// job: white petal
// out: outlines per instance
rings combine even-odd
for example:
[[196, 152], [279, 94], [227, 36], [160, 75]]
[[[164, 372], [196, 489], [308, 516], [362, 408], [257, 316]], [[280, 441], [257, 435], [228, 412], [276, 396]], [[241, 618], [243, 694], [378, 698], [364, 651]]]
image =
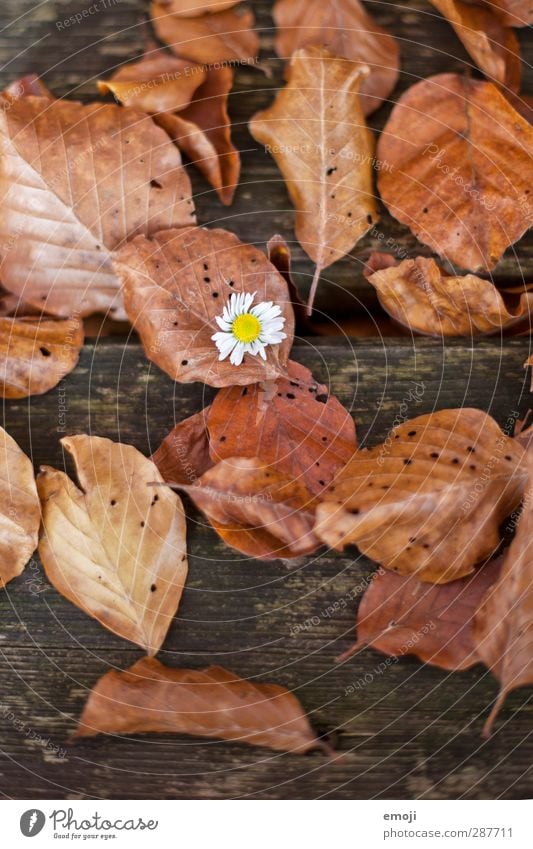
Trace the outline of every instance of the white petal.
[[231, 332], [231, 322], [223, 316], [216, 316], [216, 321], [221, 330], [227, 332]]
[[237, 342], [237, 343], [231, 354], [230, 359], [231, 363], [237, 366], [241, 365], [244, 355], [244, 347], [241, 343]]

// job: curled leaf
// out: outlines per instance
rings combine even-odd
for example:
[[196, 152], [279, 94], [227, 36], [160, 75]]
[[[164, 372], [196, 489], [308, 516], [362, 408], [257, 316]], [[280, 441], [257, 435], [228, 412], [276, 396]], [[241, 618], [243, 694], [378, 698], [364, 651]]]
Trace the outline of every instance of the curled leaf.
[[474, 646], [474, 617], [486, 592], [497, 580], [501, 567], [501, 558], [495, 558], [469, 576], [443, 585], [424, 583], [411, 576], [403, 576], [387, 570], [380, 570], [374, 577], [366, 591], [360, 604], [357, 617], [357, 643], [342, 656], [343, 660], [364, 646], [370, 646], [388, 655], [397, 657], [414, 653], [421, 661], [449, 670], [465, 670], [481, 661]]
[[254, 28], [255, 19], [251, 10], [226, 8], [226, 10], [202, 15], [198, 17], [183, 17], [172, 14], [163, 2], [151, 2], [151, 16], [157, 36], [170, 47], [177, 56], [202, 64], [209, 64], [225, 61], [237, 61], [248, 62], [256, 59], [259, 48], [259, 40]]
[[289, 478], [256, 458], [233, 457], [221, 461], [208, 471], [194, 484], [181, 487], [202, 511], [222, 539], [229, 545], [247, 555], [261, 559], [290, 558], [310, 553], [318, 547], [319, 541], [313, 532], [315, 500], [302, 482]]
[[220, 667], [210, 667], [204, 670], [174, 669], [164, 666], [153, 658], [143, 658], [125, 671], [111, 670], [100, 679], [92, 690], [81, 717], [75, 737], [85, 737], [97, 734], [180, 733], [247, 743], [293, 753], [303, 753], [320, 745], [299, 702], [291, 692], [279, 685], [254, 683], [243, 679]]
[[155, 654], [160, 647], [179, 604], [187, 574], [186, 527], [182, 503], [178, 496], [166, 487], [153, 487], [154, 483], [163, 482], [155, 465], [132, 446], [113, 442], [104, 438], [80, 435], [62, 438], [61, 443], [73, 457], [79, 482], [78, 488], [64, 472], [44, 466], [37, 480], [43, 515], [43, 534], [39, 546], [39, 553], [48, 578], [59, 592], [114, 633], [139, 645], [149, 654]]
[[361, 83], [361, 95], [363, 114], [368, 115], [380, 106], [383, 100], [387, 99], [395, 86], [399, 75], [399, 48], [396, 40], [373, 20], [359, 0], [336, 0], [326, 3], [321, 0], [277, 0], [272, 11], [278, 29], [275, 45], [280, 58], [288, 58], [296, 50], [314, 45], [326, 47], [334, 55], [370, 66], [370, 73]]
[[126, 106], [133, 107], [150, 114], [179, 111], [185, 108], [190, 102], [195, 90], [205, 81], [207, 71], [200, 65], [194, 65], [188, 60], [176, 58], [166, 53], [150, 51], [138, 61], [121, 66], [110, 79], [97, 81], [98, 90], [103, 94], [110, 92], [116, 100]]
[[392, 215], [411, 229], [418, 239], [458, 266], [475, 271], [493, 269], [508, 246], [518, 240], [533, 222], [533, 207], [528, 197], [533, 181], [533, 129], [513, 108], [493, 84], [452, 74], [442, 74], [417, 83], [404, 94], [395, 106], [378, 144], [378, 158], [389, 166], [379, 171], [378, 184], [382, 198]]
[[239, 180], [240, 170], [240, 156], [231, 139], [231, 124], [227, 109], [228, 96], [233, 84], [233, 71], [230, 67], [207, 68], [205, 81], [196, 91], [191, 103], [177, 115], [165, 113], [158, 116], [155, 121], [165, 129], [181, 150], [185, 153], [216, 191], [221, 201], [226, 205], [231, 204]]
[[355, 543], [365, 555], [402, 575], [414, 575], [421, 580], [439, 584], [455, 580], [471, 573], [475, 565], [493, 554], [500, 542], [499, 525], [520, 502], [526, 481], [523, 465], [524, 450], [511, 438], [506, 436], [492, 418], [478, 410], [465, 408], [456, 410], [446, 410], [418, 417], [393, 428], [385, 442], [374, 449], [358, 451], [330, 486], [317, 510], [316, 534], [329, 545], [340, 550], [348, 543]]
[[278, 379], [274, 384], [258, 384], [244, 388], [229, 387], [220, 391], [215, 398], [207, 419], [210, 438], [211, 457], [216, 462], [234, 456], [260, 458], [266, 465], [271, 466], [286, 477], [303, 483], [310, 492], [317, 495], [331, 482], [334, 476], [348, 462], [356, 448], [355, 425], [350, 415], [325, 385], [316, 382], [308, 368], [289, 360], [287, 377]]
[[523, 293], [515, 310], [508, 309], [501, 294], [491, 282], [470, 274], [463, 276], [446, 275], [433, 259], [417, 257], [367, 275], [369, 281], [377, 291], [379, 300], [384, 309], [396, 320], [416, 332], [439, 336], [473, 336], [481, 334], [498, 333], [521, 322], [530, 321], [533, 310], [533, 293]]
[[40, 508], [34, 476], [32, 463], [9, 434], [0, 426], [0, 586], [4, 587], [10, 581], [21, 573], [37, 547], [40, 521]]
[[34, 318], [12, 318], [0, 317], [0, 394], [5, 398], [20, 398], [44, 393], [59, 383], [77, 364], [84, 338], [83, 325], [78, 319], [54, 320]]
[[109, 311], [116, 318], [122, 314], [118, 280], [112, 268], [111, 252], [128, 238], [167, 227], [190, 224], [193, 214], [189, 180], [182, 167], [179, 153], [161, 128], [156, 127], [150, 118], [136, 111], [112, 105], [83, 104], [28, 96], [15, 101], [8, 110], [0, 110], [0, 238], [3, 245], [1, 271], [4, 287], [31, 304], [59, 316], [86, 315], [95, 311]]
[[249, 125], [252, 135], [272, 153], [283, 175], [296, 212], [295, 233], [302, 246], [317, 266], [309, 298], [311, 309], [321, 270], [345, 255], [378, 219], [372, 179], [373, 167], [373, 138], [365, 123], [359, 100], [359, 88], [368, 68], [337, 57], [322, 48], [310, 47], [295, 51], [291, 59], [287, 84], [270, 108], [256, 114]]
[[237, 4], [241, 0], [159, 0], [159, 5], [165, 7], [168, 13], [176, 16], [191, 17], [196, 17], [209, 12], [211, 13], [225, 10]]
[[171, 484], [194, 484], [202, 474], [213, 466], [209, 452], [209, 434], [207, 428], [207, 423], [210, 407], [207, 408], [177, 424], [162, 442], [151, 458], [165, 481]]
[[516, 534], [505, 558], [499, 580], [487, 593], [483, 604], [477, 612], [475, 623], [475, 640], [478, 654], [500, 682], [500, 692], [484, 727], [484, 737], [490, 734], [495, 720], [508, 694], [516, 688], [533, 684], [533, 554], [531, 542], [533, 531], [533, 454], [530, 449], [527, 453], [528, 484]]
[[[147, 356], [175, 380], [186, 382], [200, 380], [212, 386], [243, 385], [266, 379], [274, 379], [285, 372], [294, 329], [294, 320], [286, 283], [262, 252], [252, 246], [241, 243], [233, 234], [220, 229], [187, 228], [160, 232], [151, 240], [139, 236], [117, 252], [115, 265], [124, 283], [124, 300], [127, 313], [140, 335]], [[233, 293], [257, 293], [257, 301], [271, 301], [280, 306], [285, 322], [284, 328], [287, 338], [279, 345], [269, 345], [266, 350], [267, 360], [246, 353], [241, 366], [234, 366], [228, 358], [219, 362], [217, 349], [211, 337], [219, 330], [216, 320]]]
[[447, 18], [474, 61], [489, 79], [507, 89], [519, 92], [521, 79], [521, 64], [519, 43], [514, 32], [503, 24], [498, 15], [488, 8], [459, 0], [429, 0], [432, 4]]

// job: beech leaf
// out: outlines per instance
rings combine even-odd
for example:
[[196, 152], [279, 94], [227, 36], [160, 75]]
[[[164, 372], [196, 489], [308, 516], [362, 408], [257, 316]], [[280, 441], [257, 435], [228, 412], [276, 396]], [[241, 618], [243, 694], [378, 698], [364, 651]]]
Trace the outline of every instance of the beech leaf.
[[43, 534], [39, 546], [39, 553], [48, 578], [59, 592], [114, 633], [139, 645], [149, 654], [155, 654], [160, 647], [179, 604], [187, 574], [186, 528], [182, 502], [169, 488], [151, 485], [163, 481], [155, 465], [133, 447], [96, 436], [79, 435], [62, 438], [61, 443], [73, 457], [79, 482], [78, 488], [64, 472], [44, 466], [37, 480], [43, 515]]
[[432, 4], [447, 18], [465, 47], [478, 66], [489, 79], [507, 89], [519, 92], [521, 79], [521, 68], [520, 49], [517, 37], [511, 29], [503, 25], [500, 17], [488, 8], [456, 0], [429, 0]]
[[32, 463], [9, 434], [0, 426], [0, 586], [4, 587], [9, 581], [21, 574], [37, 547], [40, 521], [40, 506], [34, 476]]
[[76, 366], [84, 339], [83, 325], [78, 319], [53, 320], [34, 318], [14, 318], [0, 317], [0, 394], [5, 398], [20, 398], [44, 393], [56, 385]]
[[225, 10], [237, 4], [241, 0], [159, 0], [159, 5], [165, 7], [168, 13], [176, 16], [191, 17], [196, 17], [209, 12], [211, 13]]
[[528, 26], [533, 24], [533, 8], [531, 4], [531, 0], [485, 0], [484, 4], [498, 13], [504, 23], [509, 26], [518, 27]]
[[376, 290], [382, 307], [398, 322], [416, 332], [438, 336], [474, 336], [482, 334], [498, 333], [524, 321], [530, 322], [533, 311], [533, 293], [523, 293], [515, 310], [508, 309], [501, 294], [491, 282], [470, 274], [463, 276], [446, 275], [434, 260], [422, 257], [416, 257], [365, 276]]
[[189, 17], [177, 16], [169, 12], [165, 4], [158, 2], [151, 2], [151, 17], [157, 36], [170, 47], [177, 56], [202, 64], [207, 65], [224, 61], [236, 61], [247, 62], [256, 60], [259, 49], [259, 40], [254, 28], [255, 19], [252, 10], [231, 8], [213, 13], [207, 13], [198, 17]]
[[316, 501], [303, 482], [289, 478], [256, 458], [234, 457], [221, 461], [208, 471], [193, 485], [181, 486], [207, 518], [222, 539], [229, 545], [250, 556], [262, 559], [289, 558], [307, 554], [315, 550], [320, 544], [313, 531]]
[[485, 594], [498, 578], [502, 558], [495, 558], [469, 576], [443, 585], [422, 582], [411, 576], [405, 576], [383, 569], [374, 576], [360, 603], [357, 618], [357, 643], [341, 657], [342, 661], [364, 646], [370, 646], [388, 655], [397, 657], [414, 653], [421, 661], [449, 670], [464, 670], [480, 662], [474, 643], [474, 616]]
[[359, 100], [359, 87], [368, 68], [334, 56], [324, 49], [312, 47], [295, 51], [291, 59], [286, 87], [282, 89], [271, 107], [255, 115], [250, 124], [251, 134], [271, 151], [282, 173], [296, 211], [295, 233], [303, 248], [317, 265], [309, 299], [309, 311], [312, 305], [321, 270], [345, 255], [378, 219], [372, 179], [373, 167], [373, 138], [365, 123]]
[[384, 443], [369, 450], [359, 450], [330, 486], [317, 510], [316, 534], [328, 545], [341, 550], [347, 543], [355, 543], [366, 556], [403, 575], [414, 575], [421, 580], [439, 584], [449, 582], [471, 573], [475, 565], [492, 555], [500, 543], [499, 525], [521, 500], [526, 480], [523, 464], [524, 451], [517, 442], [503, 433], [491, 417], [479, 410], [464, 408], [423, 415], [394, 427]]
[[165, 481], [170, 484], [193, 484], [202, 474], [213, 466], [209, 452], [209, 434], [207, 428], [207, 421], [211, 407], [207, 408], [177, 424], [162, 442], [151, 458]]
[[407, 90], [395, 106], [378, 144], [378, 158], [390, 167], [379, 170], [378, 185], [384, 202], [393, 216], [410, 228], [418, 239], [458, 266], [472, 271], [493, 269], [508, 246], [518, 240], [533, 222], [533, 207], [528, 197], [533, 181], [533, 128], [512, 107], [492, 83], [470, 79], [456, 74], [442, 74], [422, 81]]
[[168, 668], [152, 658], [143, 658], [125, 671], [111, 670], [99, 679], [92, 691], [84, 708], [76, 734], [77, 738], [103, 734], [180, 733], [203, 737], [224, 739], [301, 754], [323, 745], [317, 739], [299, 702], [293, 694], [282, 686], [248, 681], [221, 667], [211, 667], [201, 670]]
[[475, 623], [475, 637], [478, 654], [500, 682], [500, 692], [484, 728], [484, 736], [489, 736], [496, 718], [508, 694], [513, 690], [533, 683], [533, 555], [531, 543], [533, 531], [533, 451], [528, 449], [526, 464], [529, 476], [523, 506], [516, 533], [504, 561], [501, 574], [495, 586], [488, 591], [483, 604], [477, 612]]
[[277, 0], [274, 6], [273, 15], [277, 28], [276, 51], [281, 58], [288, 58], [296, 50], [314, 45], [325, 47], [334, 55], [370, 66], [370, 74], [361, 82], [361, 97], [363, 113], [368, 115], [380, 106], [383, 101], [388, 98], [395, 86], [399, 75], [399, 48], [396, 40], [373, 20], [359, 0], [330, 0], [326, 3], [321, 0]]
[[95, 311], [109, 311], [116, 318], [122, 315], [118, 280], [112, 268], [111, 252], [127, 239], [136, 235], [194, 222], [190, 183], [181, 164], [180, 154], [161, 128], [156, 127], [150, 118], [136, 111], [112, 105], [82, 105], [76, 102], [29, 96], [13, 102], [10, 108], [0, 111], [0, 239], [9, 248], [3, 252], [1, 268], [2, 282], [7, 289], [30, 303], [58, 316], [85, 315]]
[[207, 418], [210, 440], [211, 457], [216, 462], [233, 456], [257, 457], [289, 479], [302, 482], [311, 493], [318, 496], [350, 459], [356, 448], [355, 426], [352, 418], [335, 396], [330, 394], [327, 387], [315, 381], [310, 371], [300, 364], [289, 361], [287, 378], [281, 378], [273, 384], [258, 384], [241, 389], [237, 387], [229, 387], [220, 391], [215, 398]]
[[[175, 380], [185, 382], [200, 380], [212, 386], [244, 385], [265, 379], [273, 379], [285, 372], [294, 329], [294, 319], [285, 280], [257, 248], [242, 243], [231, 233], [219, 229], [187, 228], [160, 232], [151, 240], [139, 236], [117, 251], [115, 265], [124, 283], [124, 300], [127, 313], [140, 335], [147, 356]], [[278, 345], [269, 345], [266, 350], [266, 361], [246, 353], [241, 366], [234, 366], [229, 359], [218, 361], [219, 352], [211, 337], [220, 329], [216, 322], [233, 292], [257, 293], [257, 301], [271, 301], [280, 306], [285, 322], [283, 330], [288, 337]]]

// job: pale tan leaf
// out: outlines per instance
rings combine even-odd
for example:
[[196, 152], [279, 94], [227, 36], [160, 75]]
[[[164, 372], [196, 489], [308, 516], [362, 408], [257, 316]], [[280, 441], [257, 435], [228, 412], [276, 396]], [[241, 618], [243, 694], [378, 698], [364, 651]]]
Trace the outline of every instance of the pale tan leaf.
[[64, 472], [44, 466], [37, 480], [43, 511], [43, 534], [39, 546], [39, 553], [48, 578], [60, 593], [116, 634], [139, 645], [150, 654], [155, 654], [160, 647], [179, 604], [187, 574], [186, 527], [182, 504], [178, 496], [166, 487], [151, 485], [163, 482], [156, 466], [133, 447], [98, 437], [80, 435], [62, 438], [61, 443], [73, 457], [79, 483], [78, 488]]
[[4, 586], [11, 580], [21, 574], [25, 566], [33, 554], [37, 546], [40, 521], [40, 509], [32, 463], [19, 447], [15, 441], [4, 429], [0, 427], [0, 586]]
[[5, 398], [20, 398], [32, 395], [43, 394], [56, 385], [76, 366], [84, 339], [83, 323], [78, 319], [57, 320], [37, 318], [12, 318], [0, 317], [0, 394]]
[[92, 690], [81, 717], [75, 737], [86, 737], [101, 733], [112, 734], [177, 733], [242, 742], [300, 754], [322, 745], [315, 736], [299, 702], [291, 692], [279, 685], [256, 683], [243, 679], [220, 667], [212, 667], [202, 670], [168, 668], [152, 658], [143, 658], [126, 671], [111, 670], [100, 679]]
[[155, 126], [151, 118], [136, 111], [112, 105], [90, 105], [28, 96], [15, 101], [9, 110], [0, 111], [0, 239], [7, 248], [3, 253], [1, 270], [3, 286], [26, 301], [57, 315], [86, 315], [94, 311], [109, 311], [115, 318], [123, 314], [118, 281], [112, 267], [111, 252], [129, 238], [163, 228], [195, 223], [189, 180], [182, 167], [179, 153], [162, 129]]
[[256, 114], [249, 125], [252, 135], [272, 153], [283, 175], [296, 211], [295, 233], [298, 239], [317, 267], [309, 299], [311, 308], [320, 271], [346, 254], [379, 218], [373, 186], [373, 138], [365, 123], [359, 100], [359, 86], [369, 68], [334, 56], [322, 48], [310, 47], [295, 52], [291, 58], [287, 84], [270, 108]]
[[398, 264], [369, 274], [367, 278], [377, 291], [379, 300], [384, 309], [396, 320], [416, 332], [439, 336], [476, 336], [482, 334], [498, 333], [519, 323], [531, 324], [531, 316], [533, 312], [533, 293], [523, 293], [515, 310], [508, 309], [500, 292], [491, 282], [470, 274], [463, 276], [446, 275], [433, 259], [417, 257], [404, 260]]
[[395, 427], [381, 446], [357, 452], [333, 482], [317, 509], [316, 533], [327, 544], [339, 549], [354, 542], [363, 553], [390, 569], [433, 583], [446, 583], [471, 573], [475, 565], [485, 560], [495, 552], [500, 542], [499, 525], [521, 500], [527, 476], [523, 466], [524, 451], [516, 441], [505, 435], [491, 417], [479, 410], [466, 409], [446, 410], [418, 417]]

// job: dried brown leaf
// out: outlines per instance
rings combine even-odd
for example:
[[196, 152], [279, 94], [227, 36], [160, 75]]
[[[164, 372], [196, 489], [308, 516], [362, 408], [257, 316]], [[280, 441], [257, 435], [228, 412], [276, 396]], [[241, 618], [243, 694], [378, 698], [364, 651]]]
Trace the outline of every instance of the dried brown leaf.
[[207, 428], [207, 421], [211, 407], [207, 408], [177, 424], [164, 439], [151, 458], [165, 481], [171, 484], [192, 484], [208, 470], [213, 466], [209, 452], [209, 434]]
[[39, 546], [39, 553], [48, 578], [59, 592], [114, 633], [141, 646], [148, 654], [155, 654], [160, 647], [179, 604], [187, 574], [186, 527], [181, 499], [167, 487], [151, 485], [163, 481], [155, 465], [133, 447], [98, 437], [80, 435], [62, 438], [61, 443], [73, 457], [79, 483], [78, 488], [65, 473], [49, 467], [43, 467], [37, 483], [43, 511], [43, 534]]
[[474, 616], [486, 592], [497, 580], [501, 567], [502, 557], [492, 560], [469, 576], [444, 585], [430, 584], [386, 570], [381, 570], [375, 575], [360, 604], [357, 617], [357, 643], [342, 656], [344, 660], [363, 646], [370, 646], [388, 655], [398, 657], [414, 653], [421, 661], [449, 670], [464, 670], [480, 662], [474, 643]]
[[295, 233], [302, 246], [317, 266], [309, 298], [311, 308], [321, 270], [345, 255], [379, 218], [373, 187], [373, 138], [365, 123], [359, 100], [359, 88], [367, 68], [339, 58], [320, 48], [310, 47], [295, 52], [291, 59], [286, 87], [282, 89], [271, 107], [255, 115], [250, 124], [250, 130], [255, 139], [269, 147], [283, 175], [296, 210]]
[[311, 493], [318, 495], [331, 482], [334, 476], [350, 459], [356, 448], [355, 426], [352, 418], [335, 396], [330, 394], [327, 387], [315, 381], [310, 371], [300, 364], [289, 361], [287, 378], [280, 378], [275, 384], [258, 384], [241, 389], [237, 387], [229, 387], [220, 391], [215, 398], [207, 420], [211, 443], [211, 456], [215, 462], [234, 456], [257, 457], [289, 479], [302, 482]]
[[438, 336], [474, 336], [482, 334], [499, 333], [517, 324], [530, 321], [533, 310], [533, 293], [523, 293], [515, 310], [508, 309], [501, 294], [491, 282], [470, 274], [462, 277], [446, 275], [433, 259], [418, 257], [404, 260], [396, 265], [366, 276], [376, 290], [382, 307], [396, 320], [416, 332]]
[[196, 65], [185, 59], [180, 59], [160, 51], [156, 52], [150, 50], [138, 61], [121, 66], [109, 80], [97, 80], [97, 86], [101, 94], [111, 93], [117, 101], [126, 106], [136, 108], [149, 114], [180, 111], [189, 104], [195, 91], [206, 80], [206, 70], [200, 65]]
[[518, 240], [533, 222], [533, 206], [528, 198], [533, 180], [533, 129], [513, 108], [493, 84], [465, 78], [455, 74], [443, 74], [422, 81], [410, 88], [398, 101], [378, 143], [378, 159], [389, 164], [379, 172], [378, 183], [382, 198], [392, 215], [411, 229], [418, 239], [460, 267], [474, 271], [492, 269], [508, 246]]
[[249, 556], [262, 559], [292, 558], [313, 552], [320, 544], [313, 531], [316, 502], [304, 483], [290, 478], [256, 458], [233, 457], [221, 461], [205, 473], [195, 484], [181, 487], [204, 514], [222, 539], [230, 546]]
[[500, 17], [487, 7], [475, 5], [459, 0], [429, 0], [432, 4], [447, 18], [472, 58], [487, 77], [501, 86], [518, 92], [520, 88], [521, 76], [521, 66], [520, 49], [517, 37], [513, 31], [503, 25]]
[[277, 0], [272, 11], [277, 26], [276, 51], [281, 58], [288, 58], [295, 50], [311, 46], [323, 46], [337, 56], [368, 65], [371, 72], [361, 83], [361, 97], [363, 113], [368, 115], [380, 106], [383, 100], [387, 99], [395, 86], [399, 75], [399, 49], [397, 41], [384, 29], [377, 24], [358, 0], [332, 0], [326, 3], [321, 0]]
[[[186, 382], [200, 380], [213, 386], [244, 385], [266, 379], [274, 379], [285, 371], [293, 336], [294, 320], [286, 283], [262, 252], [252, 246], [241, 243], [233, 234], [220, 229], [186, 228], [160, 232], [151, 240], [141, 237], [136, 238], [116, 253], [116, 268], [123, 280], [125, 306], [130, 319], [140, 334], [147, 356], [175, 380]], [[280, 345], [268, 345], [266, 362], [247, 353], [241, 366], [234, 366], [228, 359], [219, 362], [217, 349], [211, 337], [220, 329], [215, 321], [232, 293], [257, 292], [257, 301], [273, 301], [281, 307], [285, 322], [284, 331], [287, 337]]]
[[0, 586], [4, 587], [10, 581], [21, 573], [37, 547], [40, 521], [40, 508], [34, 476], [32, 463], [9, 434], [0, 426], [0, 524], [1, 528], [0, 541]]
[[485, 5], [498, 13], [504, 23], [509, 26], [518, 27], [528, 26], [533, 24], [533, 9], [530, 0], [485, 0]]
[[94, 311], [109, 311], [116, 318], [122, 311], [118, 280], [112, 268], [111, 252], [128, 238], [168, 227], [190, 224], [194, 220], [189, 179], [182, 167], [179, 153], [161, 128], [156, 127], [150, 118], [136, 111], [112, 105], [83, 104], [28, 96], [13, 102], [10, 108], [0, 112], [0, 239], [4, 245], [1, 273], [4, 286], [28, 302], [56, 315], [86, 315]]
[[204, 14], [222, 11], [235, 5], [241, 0], [159, 0], [159, 5], [164, 6], [169, 14], [186, 17], [196, 17]]
[[210, 738], [218, 738], [302, 754], [321, 745], [314, 734], [300, 704], [294, 695], [282, 686], [247, 681], [220, 667], [210, 667], [204, 670], [174, 669], [164, 666], [153, 658], [143, 658], [126, 671], [111, 670], [100, 679], [92, 690], [81, 717], [75, 737], [85, 737], [97, 734], [181, 733]]
[[382, 445], [356, 453], [325, 494], [323, 503], [318, 506], [316, 533], [328, 545], [341, 550], [348, 542], [357, 544], [361, 552], [394, 571], [434, 583], [447, 583], [471, 573], [475, 565], [485, 560], [495, 552], [500, 542], [499, 525], [520, 502], [527, 479], [523, 464], [524, 452], [517, 442], [503, 433], [492, 418], [479, 410], [465, 408], [456, 410], [446, 410], [418, 417], [395, 427]]
[[84, 339], [83, 323], [78, 319], [52, 320], [37, 318], [12, 318], [0, 317], [0, 394], [5, 398], [20, 398], [44, 393], [56, 385], [76, 366]]
[[256, 59], [259, 48], [259, 40], [254, 28], [255, 19], [252, 11], [248, 9], [229, 9], [196, 17], [181, 17], [171, 14], [162, 2], [151, 2], [151, 16], [157, 36], [170, 47], [177, 56], [202, 64], [211, 64], [224, 61], [240, 61], [247, 62]]
[[474, 634], [478, 654], [500, 682], [500, 692], [484, 727], [484, 737], [490, 734], [495, 720], [508, 694], [514, 689], [533, 684], [533, 553], [532, 549], [533, 529], [533, 453], [530, 448], [527, 454], [528, 483], [516, 534], [505, 558], [500, 578], [493, 588], [488, 591], [484, 602], [476, 615]]

